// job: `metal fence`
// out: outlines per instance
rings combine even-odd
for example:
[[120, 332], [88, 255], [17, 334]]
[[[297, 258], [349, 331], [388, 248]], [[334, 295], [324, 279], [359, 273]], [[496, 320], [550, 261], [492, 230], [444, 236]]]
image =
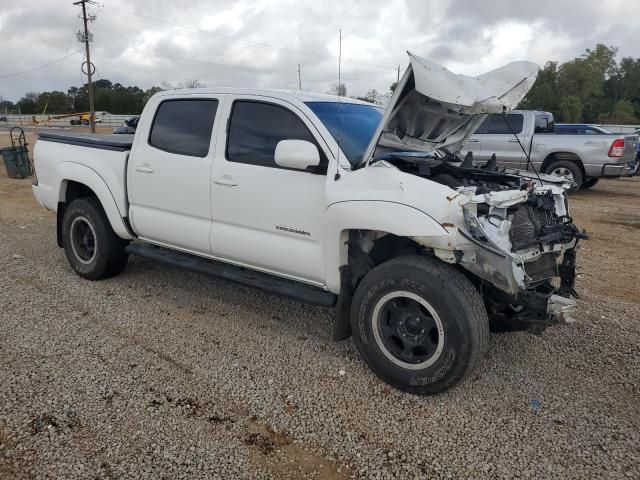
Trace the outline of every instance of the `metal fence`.
[[[77, 118], [79, 117], [70, 117], [48, 120], [49, 116], [22, 114], [23, 115], [13, 114], [9, 114], [5, 115], [0, 112], [0, 117], [6, 117], [7, 120], [6, 125], [37, 126], [66, 127], [71, 126], [70, 121]], [[96, 126], [114, 127], [122, 125], [124, 121], [134, 116], [134, 114], [124, 115], [107, 114], [96, 114]], [[38, 123], [33, 122], [34, 116]], [[0, 121], [0, 126], [5, 123]]]
[[611, 131], [615, 133], [631, 133], [640, 128], [640, 125], [624, 125], [602, 124], [600, 126]]
[[[70, 120], [75, 117], [70, 117], [59, 119], [54, 119], [48, 120], [49, 116], [22, 114], [23, 115], [13, 114], [9, 114], [5, 115], [0, 113], [0, 117], [7, 117], [7, 125], [37, 126], [33, 121], [34, 116], [36, 118], [38, 126], [66, 127], [70, 126]], [[96, 113], [97, 126], [114, 127], [122, 125], [124, 121], [136, 115], [134, 114], [118, 115], [107, 113], [104, 114]], [[640, 127], [640, 125], [623, 125], [604, 124], [599, 125], [615, 133], [631, 133]], [[0, 122], [1, 127], [4, 122]]]

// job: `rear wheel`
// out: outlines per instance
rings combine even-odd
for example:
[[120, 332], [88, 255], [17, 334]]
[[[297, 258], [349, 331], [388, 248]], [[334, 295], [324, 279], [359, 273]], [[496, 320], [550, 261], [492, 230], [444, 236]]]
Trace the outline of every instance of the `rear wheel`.
[[480, 296], [471, 283], [458, 271], [436, 260], [422, 256], [412, 255], [389, 260], [367, 274], [357, 288], [353, 300], [351, 317], [354, 340], [363, 358], [375, 374], [391, 385], [403, 391], [420, 394], [436, 394], [459, 384], [478, 364], [486, 348], [489, 330], [487, 315]]
[[582, 189], [587, 189], [591, 188], [597, 184], [599, 180], [599, 178], [591, 178], [586, 180], [585, 180], [580, 187]]
[[80, 276], [92, 280], [106, 278], [120, 273], [126, 265], [128, 258], [125, 248], [128, 243], [116, 235], [111, 226], [98, 200], [94, 197], [78, 198], [71, 202], [65, 211], [62, 226], [63, 243], [66, 256], [71, 266]]
[[574, 182], [577, 185], [568, 191], [571, 193], [577, 190], [582, 185], [584, 178], [582, 171], [579, 165], [571, 161], [565, 160], [559, 160], [551, 163], [546, 169], [546, 173], [557, 176], [564, 177]]

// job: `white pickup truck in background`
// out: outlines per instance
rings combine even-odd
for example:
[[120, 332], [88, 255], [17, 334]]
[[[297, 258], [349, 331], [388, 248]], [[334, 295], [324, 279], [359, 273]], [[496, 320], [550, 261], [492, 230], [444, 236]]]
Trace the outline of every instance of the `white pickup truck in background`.
[[362, 356], [377, 375], [398, 389], [421, 394], [439, 393], [461, 382], [477, 366], [487, 346], [489, 328], [541, 330], [550, 325], [571, 320], [574, 311], [575, 247], [582, 234], [570, 221], [565, 191], [572, 185], [564, 179], [516, 170], [472, 167], [453, 155], [489, 114], [513, 109], [532, 86], [539, 67], [519, 61], [475, 78], [457, 75], [414, 55], [386, 110], [351, 99], [293, 91], [254, 89], [196, 89], [159, 92], [146, 105], [134, 135], [68, 135], [43, 132], [35, 146], [34, 195], [43, 206], [57, 213], [57, 239], [73, 269], [82, 277], [95, 280], [119, 274], [126, 266], [128, 254], [140, 255], [312, 303], [336, 308], [335, 339], [352, 336]]
[[[638, 171], [638, 161], [636, 157], [638, 142], [638, 136], [634, 134], [613, 134], [609, 135], [595, 134], [572, 135], [555, 132], [553, 115], [548, 112], [521, 110], [516, 110], [506, 115], [499, 114], [489, 115], [486, 119], [468, 140], [462, 152], [473, 151], [473, 161], [484, 165], [495, 153], [497, 165], [522, 169], [531, 169], [531, 164], [540, 172], [563, 176], [576, 183], [574, 189], [593, 187], [599, 178], [614, 178], [633, 175]], [[529, 165], [527, 155], [531, 162]]]

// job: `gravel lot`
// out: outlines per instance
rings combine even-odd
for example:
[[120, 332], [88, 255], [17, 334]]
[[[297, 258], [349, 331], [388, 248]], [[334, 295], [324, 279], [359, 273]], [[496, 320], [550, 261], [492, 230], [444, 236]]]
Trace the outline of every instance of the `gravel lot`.
[[640, 178], [604, 182], [571, 198], [576, 223], [593, 233], [580, 252], [579, 323], [553, 328], [538, 336], [522, 333], [492, 335], [488, 356], [474, 376], [458, 388], [441, 396], [424, 398], [399, 393], [377, 380], [361, 361], [351, 341], [331, 342], [331, 312], [198, 275], [134, 258], [121, 276], [101, 282], [87, 282], [73, 274], [55, 240], [55, 216], [39, 207], [31, 196], [30, 180], [12, 180], [0, 173], [0, 479], [276, 478], [640, 478], [640, 300], [638, 282], [640, 267]]

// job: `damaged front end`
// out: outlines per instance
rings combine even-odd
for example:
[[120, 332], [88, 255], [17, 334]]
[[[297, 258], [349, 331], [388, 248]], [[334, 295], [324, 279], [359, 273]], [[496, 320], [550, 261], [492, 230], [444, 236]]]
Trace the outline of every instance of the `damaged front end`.
[[441, 153], [394, 152], [382, 155], [373, 163], [392, 165], [402, 171], [449, 187], [456, 192], [446, 198], [448, 205], [447, 213], [438, 219], [449, 234], [445, 240], [437, 237], [413, 237], [416, 242], [432, 251], [441, 260], [461, 267], [469, 273], [484, 298], [494, 330], [527, 330], [540, 331], [550, 324], [573, 321], [575, 305], [576, 248], [579, 240], [586, 238], [586, 234], [578, 230], [568, 212], [566, 191], [572, 186], [563, 179], [529, 172], [497, 167], [491, 161], [483, 167], [475, 167], [469, 158], [462, 161], [454, 156]]
[[575, 306], [575, 253], [578, 240], [586, 237], [585, 233], [579, 231], [568, 214], [563, 189], [555, 186], [532, 185], [523, 190], [510, 190], [479, 194], [462, 191], [470, 200], [462, 205], [464, 226], [457, 231], [464, 240], [457, 246], [463, 248], [459, 264], [479, 278], [489, 315], [496, 329], [507, 330], [531, 329], [539, 331], [550, 324], [573, 321]]
[[447, 186], [453, 193], [445, 198], [417, 198], [415, 204], [426, 210], [447, 231], [448, 235], [412, 238], [419, 244], [442, 260], [463, 269], [474, 282], [483, 296], [494, 328], [511, 330], [520, 329], [540, 330], [550, 324], [571, 321], [574, 311], [575, 251], [578, 241], [587, 236], [576, 228], [568, 212], [566, 192], [572, 185], [568, 180], [531, 171], [497, 168], [495, 156], [483, 167], [474, 166], [471, 154], [461, 161], [455, 154], [489, 114], [504, 114], [516, 107], [532, 86], [539, 68], [529, 62], [515, 62], [477, 77], [458, 75], [430, 61], [410, 54], [411, 63], [396, 88], [379, 126], [362, 160], [355, 168], [393, 166], [405, 173]]

